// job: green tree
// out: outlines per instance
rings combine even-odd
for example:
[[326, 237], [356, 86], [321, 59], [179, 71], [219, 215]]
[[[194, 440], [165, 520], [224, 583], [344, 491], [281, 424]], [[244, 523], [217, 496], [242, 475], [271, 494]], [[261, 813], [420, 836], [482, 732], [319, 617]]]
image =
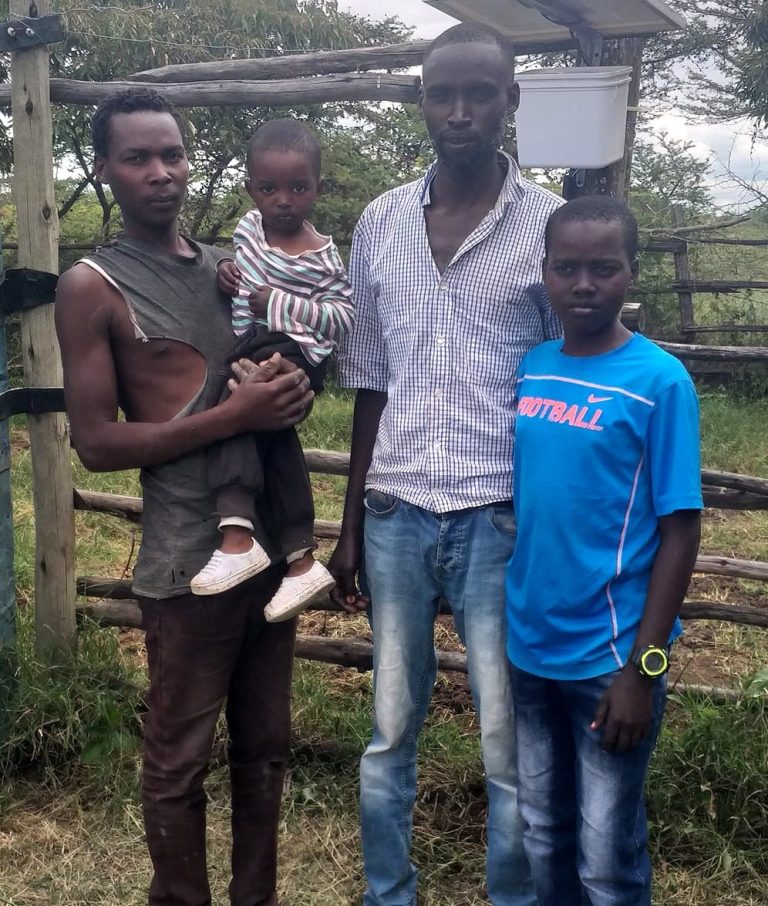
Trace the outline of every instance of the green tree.
[[[51, 48], [51, 76], [98, 81], [120, 80], [135, 72], [171, 64], [277, 55], [326, 49], [405, 41], [411, 32], [392, 16], [376, 21], [339, 10], [335, 0], [177, 0], [126, 0], [118, 6], [107, 0], [84, 4], [74, 0], [60, 0], [59, 8], [66, 18], [68, 33], [66, 41]], [[277, 110], [261, 107], [191, 108], [185, 112], [191, 128], [190, 154], [193, 174], [183, 226], [191, 233], [217, 235], [242, 208], [245, 200], [237, 188], [243, 178], [243, 153], [248, 136], [265, 120], [276, 115], [294, 115], [310, 122], [321, 132], [330, 132], [340, 118], [351, 116], [351, 105], [326, 105], [321, 107]], [[58, 164], [78, 175], [70, 185], [70, 195], [60, 200], [60, 212], [71, 217], [79, 211], [78, 198], [94, 193], [102, 212], [98, 232], [106, 236], [120, 225], [109, 194], [93, 179], [89, 128], [92, 109], [69, 106], [54, 109], [54, 148]], [[7, 78], [7, 70], [0, 70], [0, 78]], [[0, 146], [0, 168], [4, 163]]]

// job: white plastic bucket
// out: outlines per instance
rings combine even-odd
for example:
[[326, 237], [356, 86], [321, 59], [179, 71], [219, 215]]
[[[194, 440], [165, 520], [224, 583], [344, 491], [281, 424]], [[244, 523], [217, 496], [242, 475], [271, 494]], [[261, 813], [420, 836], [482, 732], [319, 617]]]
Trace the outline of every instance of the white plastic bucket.
[[610, 67], [579, 67], [542, 69], [518, 73], [516, 78], [520, 85], [520, 102], [516, 117], [518, 160], [522, 167], [544, 166], [594, 169], [606, 166], [622, 158], [624, 150], [628, 91], [632, 67]]

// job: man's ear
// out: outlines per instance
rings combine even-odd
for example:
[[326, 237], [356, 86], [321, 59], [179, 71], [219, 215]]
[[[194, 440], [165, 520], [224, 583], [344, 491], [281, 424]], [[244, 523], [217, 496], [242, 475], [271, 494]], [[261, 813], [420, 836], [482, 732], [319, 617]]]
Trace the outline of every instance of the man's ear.
[[417, 99], [417, 109], [422, 112], [424, 95], [423, 80], [420, 79]]
[[632, 262], [630, 268], [633, 283], [636, 281], [639, 274], [639, 260], [636, 256]]
[[249, 196], [253, 199], [252, 185], [250, 177], [246, 177], [244, 181], [244, 187]]
[[543, 281], [545, 280], [548, 260], [545, 254], [542, 260], [541, 266], [542, 280]]
[[324, 178], [318, 178], [317, 185], [317, 194], [320, 195], [324, 194], [325, 190], [325, 186], [326, 184]]
[[507, 93], [507, 110], [508, 114], [514, 113], [517, 109], [519, 105], [520, 95], [520, 89], [519, 84], [515, 81], [508, 86]]
[[94, 155], [94, 176], [96, 181], [104, 184], [108, 184], [108, 180], [104, 174], [104, 170], [106, 162], [105, 158], [104, 158], [99, 155]]

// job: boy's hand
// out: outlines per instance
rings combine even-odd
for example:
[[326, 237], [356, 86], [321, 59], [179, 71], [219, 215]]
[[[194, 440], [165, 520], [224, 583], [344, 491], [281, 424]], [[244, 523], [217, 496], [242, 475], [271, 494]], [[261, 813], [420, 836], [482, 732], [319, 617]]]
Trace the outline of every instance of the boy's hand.
[[266, 319], [268, 315], [268, 307], [270, 296], [272, 292], [272, 288], [267, 286], [261, 286], [249, 294], [249, 305], [254, 315], [259, 318]]
[[603, 728], [602, 746], [605, 751], [621, 753], [629, 750], [639, 744], [652, 728], [654, 681], [641, 676], [634, 664], [627, 664], [604, 694], [596, 710], [590, 729], [594, 731]]
[[220, 291], [225, 294], [231, 296], [237, 295], [241, 274], [240, 270], [234, 260], [230, 259], [223, 259], [217, 266], [217, 280]]

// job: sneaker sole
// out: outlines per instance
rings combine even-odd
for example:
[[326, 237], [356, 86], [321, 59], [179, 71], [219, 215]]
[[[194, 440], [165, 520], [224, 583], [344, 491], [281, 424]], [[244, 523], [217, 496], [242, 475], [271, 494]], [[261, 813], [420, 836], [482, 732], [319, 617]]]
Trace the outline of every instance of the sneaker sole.
[[269, 603], [265, 608], [265, 619], [271, 623], [286, 621], [303, 612], [316, 599], [334, 587], [335, 581], [331, 578], [324, 577], [321, 581], [317, 582], [308, 589], [308, 594], [296, 599], [292, 599], [289, 603], [282, 605], [279, 609], [271, 608]]
[[244, 569], [236, 573], [230, 575], [225, 579], [203, 586], [196, 586], [190, 583], [190, 590], [193, 595], [200, 596], [210, 596], [224, 592], [238, 586], [248, 579], [262, 572], [268, 568], [271, 562], [268, 558], [263, 561], [259, 561]]

